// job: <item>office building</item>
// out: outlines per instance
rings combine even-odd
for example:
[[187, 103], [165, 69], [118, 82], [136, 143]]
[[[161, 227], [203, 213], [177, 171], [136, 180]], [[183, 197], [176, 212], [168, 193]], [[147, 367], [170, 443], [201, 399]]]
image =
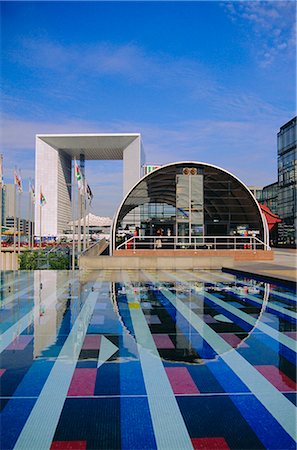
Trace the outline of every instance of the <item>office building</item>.
[[272, 213], [277, 214], [278, 214], [278, 182], [274, 182], [276, 183], [273, 183], [263, 187], [261, 195], [259, 199], [258, 199], [260, 203], [261, 203], [268, 206]]
[[76, 181], [73, 177], [73, 163], [75, 158], [80, 165], [82, 175], [84, 175], [84, 160], [123, 160], [123, 194], [125, 195], [142, 176], [142, 169], [144, 162], [144, 154], [140, 134], [71, 134], [67, 135], [36, 135], [35, 185], [35, 190], [38, 199], [41, 189], [47, 203], [42, 207], [42, 219], [40, 228], [40, 213], [39, 202], [36, 202], [35, 211], [35, 234], [45, 236], [51, 235], [56, 236], [66, 230], [72, 218], [72, 211], [73, 185], [76, 189]]
[[296, 222], [297, 200], [296, 192], [297, 186], [296, 152], [297, 145], [296, 142], [296, 116], [294, 118], [282, 126], [277, 136], [278, 160], [278, 209], [277, 213], [281, 217], [282, 221], [278, 228], [278, 235], [279, 243], [283, 245], [296, 245]]

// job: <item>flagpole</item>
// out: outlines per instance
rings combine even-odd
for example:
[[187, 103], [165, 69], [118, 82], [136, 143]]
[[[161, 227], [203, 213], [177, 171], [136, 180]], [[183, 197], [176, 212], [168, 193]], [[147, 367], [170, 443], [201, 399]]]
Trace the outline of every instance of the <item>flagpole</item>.
[[2, 212], [2, 202], [3, 184], [3, 156], [1, 153], [0, 158], [0, 271], [2, 268], [2, 225], [3, 221]]
[[78, 253], [77, 251], [79, 258], [81, 251], [81, 205], [81, 193], [82, 192], [78, 191]]
[[34, 249], [35, 239], [34, 240], [35, 234], [35, 211], [36, 197], [36, 193], [35, 195], [35, 201], [33, 201], [32, 207], [31, 226], [32, 224], [31, 233], [31, 244], [33, 249]]
[[31, 246], [31, 202], [30, 189], [29, 189], [28, 206], [28, 247], [30, 250]]
[[83, 232], [84, 234], [83, 239], [83, 251], [87, 250], [86, 249], [86, 193], [84, 190], [83, 201]]
[[90, 226], [90, 216], [89, 218], [90, 212], [90, 204], [88, 200], [87, 207], [87, 234], [88, 238], [87, 243], [87, 247], [89, 247], [90, 241], [90, 232], [89, 228]]
[[20, 254], [20, 216], [21, 212], [20, 214], [21, 208], [20, 210], [21, 200], [21, 193], [19, 190], [18, 199], [18, 254]]
[[[14, 184], [14, 258], [15, 260], [16, 252], [16, 200], [16, 184]], [[14, 262], [15, 264], [15, 261]]]
[[72, 270], [75, 270], [75, 166], [73, 161], [73, 165], [72, 170], [73, 170], [72, 183], [72, 214], [73, 232], [72, 251]]
[[41, 240], [42, 224], [42, 209], [41, 200], [42, 188], [40, 185], [40, 232], [39, 247], [41, 250]]

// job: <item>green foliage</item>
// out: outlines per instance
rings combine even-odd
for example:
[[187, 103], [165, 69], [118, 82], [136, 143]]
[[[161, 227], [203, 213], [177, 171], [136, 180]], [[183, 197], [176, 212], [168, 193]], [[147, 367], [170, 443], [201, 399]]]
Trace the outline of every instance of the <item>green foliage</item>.
[[23, 251], [19, 256], [19, 261], [20, 265], [19, 266], [20, 270], [37, 270], [38, 268], [38, 252], [30, 251]]
[[63, 254], [51, 254], [49, 258], [49, 263], [50, 269], [61, 270], [68, 270], [69, 268], [69, 258], [67, 255]]
[[41, 250], [31, 250], [21, 252], [19, 256], [19, 266], [20, 270], [36, 270], [43, 269], [64, 270], [68, 270], [70, 267], [69, 257], [66, 253], [58, 252], [49, 253], [43, 249]]

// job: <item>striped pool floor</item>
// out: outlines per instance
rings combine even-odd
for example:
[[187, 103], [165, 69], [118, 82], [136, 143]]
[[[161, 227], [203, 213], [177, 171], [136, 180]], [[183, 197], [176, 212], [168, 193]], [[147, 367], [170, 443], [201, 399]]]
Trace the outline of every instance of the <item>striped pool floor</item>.
[[0, 306], [1, 352], [0, 369], [1, 391], [1, 448], [26, 450], [141, 449], [181, 450], [192, 449], [296, 449], [296, 294], [288, 288], [216, 271], [105, 271], [82, 275], [77, 272], [58, 271], [1, 272]]

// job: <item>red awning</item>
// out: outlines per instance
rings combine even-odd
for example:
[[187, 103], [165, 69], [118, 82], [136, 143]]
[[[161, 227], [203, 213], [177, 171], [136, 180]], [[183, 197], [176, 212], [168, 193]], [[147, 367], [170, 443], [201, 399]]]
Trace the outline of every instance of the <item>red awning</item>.
[[268, 224], [269, 231], [270, 231], [274, 228], [276, 224], [282, 222], [281, 218], [276, 214], [273, 213], [266, 204], [263, 204], [259, 203], [262, 213], [264, 214]]

